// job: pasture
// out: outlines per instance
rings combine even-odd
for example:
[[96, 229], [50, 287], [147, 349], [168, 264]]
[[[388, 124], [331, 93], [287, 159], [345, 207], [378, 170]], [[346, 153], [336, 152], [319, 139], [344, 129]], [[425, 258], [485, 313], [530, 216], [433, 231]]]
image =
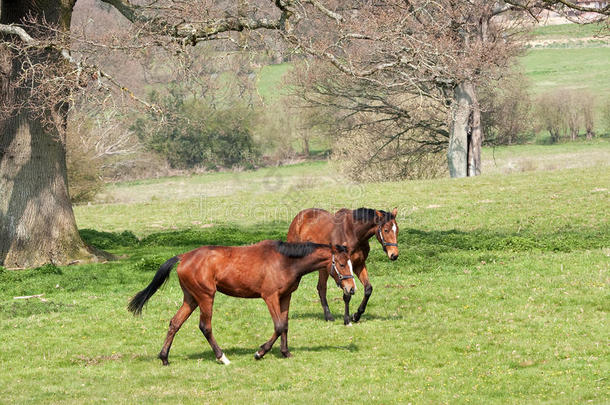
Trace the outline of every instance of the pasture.
[[[545, 158], [556, 166], [499, 166], [479, 178], [352, 185], [341, 179], [327, 163], [318, 162], [252, 172], [210, 174], [113, 184], [95, 205], [76, 207], [77, 221], [86, 240], [121, 257], [118, 262], [18, 271], [0, 270], [0, 335], [4, 347], [0, 355], [1, 402], [16, 403], [336, 403], [606, 403], [610, 397], [608, 335], [610, 267], [609, 186], [608, 141], [545, 146]], [[262, 361], [254, 361], [254, 351], [272, 334], [272, 324], [264, 301], [237, 299], [217, 294], [214, 309], [214, 335], [232, 363], [229, 367], [216, 364], [212, 351], [198, 328], [198, 310], [176, 335], [168, 368], [157, 359], [170, 320], [181, 303], [182, 295], [175, 273], [144, 309], [142, 318], [134, 318], [125, 308], [130, 297], [149, 283], [160, 264], [171, 256], [205, 244], [245, 244], [268, 238], [284, 238], [290, 221], [300, 209], [312, 206], [330, 209], [364, 206], [383, 209], [398, 207], [400, 257], [395, 263], [386, 259], [379, 244], [373, 241], [368, 265], [374, 292], [361, 322], [350, 327], [324, 321], [316, 290], [317, 274], [306, 275], [292, 298], [288, 340], [294, 358], [282, 359], [277, 343]], [[536, 145], [484, 150], [486, 157], [496, 153], [497, 162], [537, 160]], [[564, 166], [565, 156], [581, 153], [602, 156], [591, 165]], [[329, 283], [329, 304], [336, 317], [342, 313], [341, 291]], [[362, 298], [360, 284], [351, 306], [354, 310]], [[15, 296], [45, 294], [40, 298], [18, 300]]]

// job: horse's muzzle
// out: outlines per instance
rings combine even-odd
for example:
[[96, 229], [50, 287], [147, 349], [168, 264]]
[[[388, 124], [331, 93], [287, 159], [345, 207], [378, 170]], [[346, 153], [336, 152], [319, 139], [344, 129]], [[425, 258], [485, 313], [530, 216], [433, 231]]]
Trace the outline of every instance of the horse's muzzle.
[[396, 254], [392, 253], [389, 258], [390, 258], [390, 260], [394, 261], [398, 258], [398, 254]]

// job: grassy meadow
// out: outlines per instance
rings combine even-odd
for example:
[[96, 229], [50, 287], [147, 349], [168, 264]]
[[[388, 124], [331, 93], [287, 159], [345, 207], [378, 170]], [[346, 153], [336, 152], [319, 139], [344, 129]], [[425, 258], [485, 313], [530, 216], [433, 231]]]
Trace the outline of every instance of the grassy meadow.
[[[476, 178], [357, 184], [346, 181], [329, 162], [319, 161], [252, 171], [201, 174], [109, 184], [92, 204], [75, 206], [77, 222], [85, 241], [120, 257], [114, 262], [12, 271], [0, 268], [0, 403], [116, 404], [160, 403], [200, 404], [269, 403], [426, 403], [495, 403], [607, 404], [610, 399], [609, 369], [610, 253], [610, 140], [606, 138], [553, 145], [522, 145], [483, 149], [484, 174]], [[278, 342], [262, 361], [254, 361], [254, 351], [272, 335], [272, 322], [263, 300], [234, 299], [217, 293], [213, 321], [215, 337], [232, 364], [220, 366], [198, 327], [198, 310], [176, 335], [166, 368], [157, 358], [171, 318], [182, 303], [182, 293], [175, 274], [151, 299], [140, 317], [134, 317], [125, 309], [130, 298], [149, 283], [161, 263], [172, 256], [206, 244], [239, 245], [266, 239], [284, 239], [291, 220], [301, 209], [314, 206], [328, 209], [369, 207], [387, 210], [398, 206], [400, 258], [391, 263], [373, 238], [368, 267], [374, 291], [361, 321], [351, 327], [342, 326], [342, 292], [329, 282], [329, 305], [338, 322], [325, 322], [316, 292], [317, 274], [306, 275], [292, 298], [288, 343], [294, 358], [283, 359]], [[542, 46], [528, 51], [521, 60], [537, 91], [567, 83], [587, 86], [602, 96], [609, 93], [608, 46], [588, 46], [560, 49]], [[263, 68], [257, 84], [262, 97], [271, 104], [289, 64]], [[564, 39], [580, 27], [541, 28], [538, 37]], [[351, 304], [352, 313], [363, 299], [360, 283]], [[44, 294], [27, 300], [15, 297]], [[589, 38], [590, 31], [576, 35]]]
[[[608, 338], [610, 230], [608, 222], [610, 171], [606, 161], [592, 166], [551, 170], [543, 167], [505, 172], [501, 169], [478, 178], [351, 185], [342, 180], [327, 163], [319, 162], [255, 172], [211, 174], [123, 183], [108, 188], [117, 201], [76, 207], [77, 220], [86, 240], [121, 257], [117, 262], [19, 271], [0, 271], [0, 333], [4, 349], [0, 354], [1, 403], [244, 403], [344, 402], [405, 403], [607, 403], [610, 393], [607, 377], [610, 366]], [[245, 244], [268, 238], [284, 238], [290, 220], [302, 207], [399, 207], [399, 260], [390, 263], [374, 241], [368, 265], [374, 292], [361, 322], [351, 327], [324, 322], [317, 295], [315, 273], [304, 277], [291, 305], [289, 342], [294, 358], [282, 359], [278, 343], [262, 361], [253, 360], [254, 350], [272, 334], [272, 323], [263, 300], [246, 300], [216, 295], [213, 332], [232, 364], [227, 366], [216, 365], [211, 349], [198, 328], [198, 315], [191, 316], [176, 336], [167, 368], [156, 357], [167, 331], [168, 322], [181, 304], [182, 294], [174, 273], [168, 284], [151, 299], [140, 319], [125, 311], [129, 298], [149, 283], [159, 264], [173, 255], [204, 244]], [[587, 149], [586, 144], [547, 146], [547, 160], [556, 152], [558, 165], [569, 152], [609, 153], [608, 143], [600, 142]], [[500, 163], [539, 152], [518, 146], [495, 151]], [[334, 315], [342, 314], [341, 291], [329, 283], [329, 302]], [[363, 295], [360, 287], [350, 306], [355, 310]], [[13, 297], [43, 293], [43, 297], [21, 300]]]
[[610, 93], [610, 51], [610, 46], [588, 47], [552, 48], [531, 49], [520, 59], [524, 72], [532, 81], [534, 93], [540, 93], [556, 88], [587, 89], [600, 98], [607, 100]]

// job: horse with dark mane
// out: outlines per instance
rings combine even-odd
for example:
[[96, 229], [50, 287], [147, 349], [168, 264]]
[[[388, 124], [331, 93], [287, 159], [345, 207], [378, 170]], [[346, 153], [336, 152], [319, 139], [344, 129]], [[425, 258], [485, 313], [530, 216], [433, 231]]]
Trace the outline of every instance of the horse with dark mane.
[[279, 241], [266, 240], [250, 246], [205, 246], [169, 259], [161, 266], [148, 286], [133, 297], [129, 304], [128, 309], [135, 314], [140, 314], [144, 305], [160, 286], [166, 282], [175, 263], [179, 263], [177, 270], [178, 278], [184, 294], [183, 304], [170, 322], [168, 333], [159, 356], [164, 365], [168, 365], [168, 355], [174, 336], [198, 305], [201, 313], [199, 327], [211, 346], [218, 361], [224, 364], [230, 363], [217, 343], [212, 332], [212, 310], [215, 293], [218, 291], [227, 295], [242, 298], [261, 298], [266, 302], [274, 324], [274, 332], [270, 339], [255, 353], [255, 358], [260, 359], [270, 350], [277, 338], [281, 335], [281, 352], [284, 357], [291, 357], [287, 344], [288, 316], [291, 294], [297, 289], [302, 276], [310, 272], [323, 268], [332, 275], [346, 295], [354, 294], [355, 286], [352, 265], [345, 246], [313, 243], [287, 243]]
[[[287, 237], [288, 242], [300, 242], [309, 241], [319, 243], [333, 243], [338, 240], [345, 240], [349, 250], [354, 272], [364, 286], [364, 297], [356, 313], [350, 317], [349, 306], [351, 295], [345, 293], [343, 297], [345, 303], [344, 324], [350, 325], [351, 321], [358, 322], [365, 310], [373, 289], [370, 283], [366, 266], [366, 260], [370, 251], [369, 239], [375, 235], [389, 259], [393, 261], [397, 259], [399, 254], [397, 241], [398, 233], [398, 226], [396, 222], [397, 208], [390, 212], [365, 208], [360, 208], [355, 210], [343, 209], [337, 211], [334, 215], [323, 209], [311, 208], [299, 212], [290, 225]], [[335, 321], [329, 309], [326, 295], [329, 273], [327, 269], [320, 269], [317, 288], [326, 321]]]

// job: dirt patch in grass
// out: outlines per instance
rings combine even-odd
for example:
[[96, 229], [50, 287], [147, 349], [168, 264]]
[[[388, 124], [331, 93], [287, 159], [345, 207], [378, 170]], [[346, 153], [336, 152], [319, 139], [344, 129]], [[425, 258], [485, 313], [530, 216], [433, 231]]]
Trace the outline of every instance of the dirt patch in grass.
[[93, 366], [101, 364], [106, 362], [113, 361], [117, 361], [123, 358], [123, 355], [120, 353], [114, 353], [110, 355], [100, 355], [92, 357], [88, 356], [82, 354], [74, 356], [73, 361], [75, 363], [82, 364], [86, 366]]

